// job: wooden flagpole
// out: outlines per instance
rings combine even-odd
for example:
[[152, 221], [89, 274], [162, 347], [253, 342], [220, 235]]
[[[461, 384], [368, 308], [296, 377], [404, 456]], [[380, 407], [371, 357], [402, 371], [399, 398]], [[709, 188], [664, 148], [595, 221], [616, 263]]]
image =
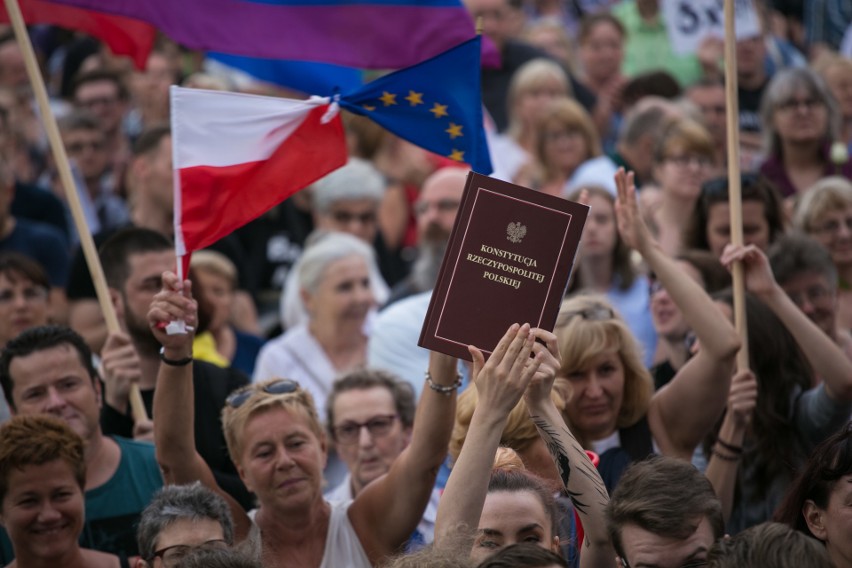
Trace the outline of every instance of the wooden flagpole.
[[[734, 0], [724, 0], [724, 14], [725, 36], [724, 46], [726, 99], [727, 157], [731, 242], [736, 245], [743, 245], [742, 207], [739, 144], [739, 122], [735, 23], [735, 11]], [[745, 306], [745, 291], [743, 266], [741, 262], [735, 262], [732, 267], [734, 311], [735, 326], [742, 342], [742, 346], [737, 355], [737, 370], [749, 369], [749, 356], [747, 338], [747, 326]]]
[[[110, 298], [102, 267], [89, 229], [84, 216], [71, 171], [55, 118], [51, 109], [46, 89], [22, 15], [18, 0], [4, 0], [11, 24], [18, 44], [22, 52], [27, 73], [37, 101], [50, 146], [79, 237], [84, 256], [94, 283], [97, 296], [109, 332], [119, 332], [120, 328], [116, 314]], [[134, 421], [147, 420], [147, 414], [138, 385], [131, 384], [130, 401]]]

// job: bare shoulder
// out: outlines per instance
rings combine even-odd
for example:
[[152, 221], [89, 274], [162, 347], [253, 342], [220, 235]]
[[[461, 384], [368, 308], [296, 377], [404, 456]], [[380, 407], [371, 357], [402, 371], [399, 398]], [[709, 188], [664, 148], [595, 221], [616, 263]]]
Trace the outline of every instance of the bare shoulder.
[[121, 566], [119, 557], [114, 555], [94, 550], [86, 549], [81, 549], [81, 553], [85, 562], [85, 566], [92, 568], [118, 568]]

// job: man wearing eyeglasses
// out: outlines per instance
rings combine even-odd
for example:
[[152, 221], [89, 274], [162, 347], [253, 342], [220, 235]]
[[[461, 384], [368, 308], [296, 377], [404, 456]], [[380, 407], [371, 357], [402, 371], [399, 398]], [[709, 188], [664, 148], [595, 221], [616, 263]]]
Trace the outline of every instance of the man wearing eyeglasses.
[[[376, 479], [387, 473], [395, 460], [410, 443], [416, 405], [413, 387], [407, 383], [396, 378], [390, 373], [375, 369], [364, 369], [352, 372], [336, 380], [327, 400], [327, 425], [331, 439], [339, 456], [348, 468], [348, 473], [343, 482], [325, 495], [329, 501], [354, 499], [363, 488]], [[410, 550], [416, 550], [434, 539], [434, 528], [439, 492], [434, 490], [421, 521], [406, 547]]]

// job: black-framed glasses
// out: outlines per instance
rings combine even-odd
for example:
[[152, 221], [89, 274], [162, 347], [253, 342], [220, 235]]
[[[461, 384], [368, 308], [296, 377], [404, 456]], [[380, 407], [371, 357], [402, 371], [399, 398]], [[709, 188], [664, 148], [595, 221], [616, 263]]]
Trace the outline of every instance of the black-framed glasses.
[[201, 548], [216, 549], [223, 549], [228, 548], [227, 542], [222, 539], [212, 539], [198, 545], [184, 545], [180, 544], [171, 546], [155, 551], [152, 556], [148, 561], [152, 565], [155, 558], [160, 558], [162, 565], [166, 568], [171, 568], [175, 566], [189, 553], [193, 550]]
[[[288, 379], [280, 379], [263, 386], [261, 390], [268, 394], [286, 394], [294, 392], [300, 389], [300, 384], [296, 381]], [[226, 399], [226, 404], [233, 408], [239, 408], [259, 390], [255, 385], [250, 385], [230, 394]]]
[[602, 305], [598, 305], [578, 310], [574, 310], [566, 312], [560, 313], [557, 320], [557, 325], [565, 325], [575, 317], [579, 316], [588, 321], [604, 321], [617, 318], [616, 314], [612, 308]]
[[395, 414], [383, 415], [376, 416], [362, 423], [351, 421], [344, 422], [339, 425], [332, 428], [335, 441], [342, 445], [350, 445], [358, 442], [362, 428], [366, 427], [370, 435], [374, 438], [383, 437], [389, 433], [395, 421], [399, 417]]
[[796, 98], [791, 98], [785, 101], [778, 103], [776, 107], [777, 110], [790, 113], [798, 110], [803, 107], [806, 111], [810, 111], [816, 108], [824, 106], [823, 101], [813, 97], [808, 97], [800, 99]]

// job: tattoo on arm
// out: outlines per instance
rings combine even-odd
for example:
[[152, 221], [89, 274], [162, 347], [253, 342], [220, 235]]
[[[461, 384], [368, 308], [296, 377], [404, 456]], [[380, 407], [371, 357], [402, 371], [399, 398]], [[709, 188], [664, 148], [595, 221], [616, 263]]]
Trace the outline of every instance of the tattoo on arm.
[[[553, 458], [564, 487], [566, 493], [571, 500], [575, 508], [581, 513], [586, 514], [589, 506], [587, 501], [591, 496], [585, 496], [581, 493], [569, 490], [568, 485], [571, 474], [571, 464], [568, 454], [560, 439], [560, 432], [539, 416], [531, 416]], [[608, 493], [598, 473], [593, 470], [594, 466], [587, 460], [581, 460], [579, 464], [575, 464], [575, 470], [590, 480], [600, 500], [598, 505], [605, 507], [608, 500]], [[562, 427], [561, 432], [562, 436], [567, 436], [575, 453], [584, 453], [583, 449], [568, 428]], [[580, 500], [582, 496], [584, 500]]]

